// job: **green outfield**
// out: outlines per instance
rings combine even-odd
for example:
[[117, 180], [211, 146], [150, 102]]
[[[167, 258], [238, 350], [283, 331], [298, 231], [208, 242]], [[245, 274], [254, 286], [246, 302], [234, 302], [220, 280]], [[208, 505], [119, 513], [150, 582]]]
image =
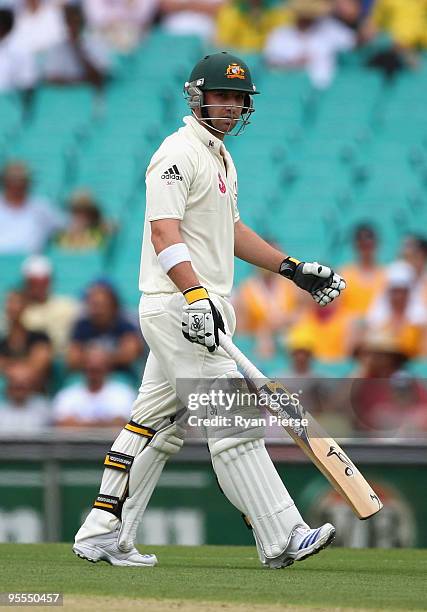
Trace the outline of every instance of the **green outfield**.
[[247, 609], [272, 610], [278, 605], [292, 609], [304, 607], [328, 610], [343, 608], [361, 609], [418, 610], [427, 609], [427, 550], [366, 550], [332, 549], [283, 570], [264, 570], [259, 564], [253, 547], [181, 547], [177, 546], [149, 547], [149, 551], [157, 554], [160, 564], [155, 568], [115, 568], [103, 563], [91, 564], [75, 557], [69, 544], [0, 544], [0, 591], [29, 592], [51, 591], [64, 593], [66, 607], [93, 610], [101, 609], [124, 610], [137, 608], [155, 610], [240, 610]]

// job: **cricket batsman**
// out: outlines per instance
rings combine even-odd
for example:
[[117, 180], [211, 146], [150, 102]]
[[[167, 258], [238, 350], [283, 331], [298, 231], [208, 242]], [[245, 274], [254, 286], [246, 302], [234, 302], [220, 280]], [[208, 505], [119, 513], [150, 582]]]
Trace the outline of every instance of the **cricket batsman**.
[[[158, 564], [155, 555], [141, 554], [135, 547], [137, 528], [167, 460], [181, 449], [184, 442], [184, 430], [177, 417], [177, 380], [187, 378], [207, 379], [236, 378], [240, 376], [235, 363], [219, 346], [219, 331], [232, 336], [235, 328], [235, 316], [230, 300], [233, 282], [234, 257], [282, 275], [310, 294], [319, 305], [326, 306], [345, 288], [345, 281], [327, 266], [299, 261], [270, 245], [240, 220], [237, 204], [237, 175], [233, 161], [223, 142], [225, 136], [242, 134], [254, 111], [253, 95], [258, 94], [247, 64], [225, 51], [203, 57], [196, 65], [183, 89], [191, 112], [184, 120], [185, 125], [165, 139], [152, 158], [146, 174], [146, 211], [139, 286], [142, 292], [139, 310], [141, 328], [150, 350], [139, 393], [132, 408], [131, 419], [119, 434], [105, 458], [101, 487], [92, 509], [76, 535], [73, 550], [78, 556], [93, 562], [104, 560], [113, 565], [146, 567]], [[306, 524], [271, 461], [258, 427], [240, 437], [225, 431], [208, 439], [213, 468], [224, 495], [246, 518], [252, 529], [261, 563], [268, 568], [282, 568], [316, 553], [332, 541], [336, 531], [330, 523], [313, 530]]]

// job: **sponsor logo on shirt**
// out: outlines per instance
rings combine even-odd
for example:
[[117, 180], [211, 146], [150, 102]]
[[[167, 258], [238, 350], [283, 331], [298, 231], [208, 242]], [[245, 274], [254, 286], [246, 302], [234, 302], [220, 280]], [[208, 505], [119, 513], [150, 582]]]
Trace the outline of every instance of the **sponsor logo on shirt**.
[[183, 179], [176, 165], [173, 165], [172, 167], [168, 169], [161, 175], [161, 179], [167, 180], [169, 185], [173, 183], [171, 182], [175, 180], [178, 181], [182, 181]]
[[226, 192], [226, 186], [219, 172], [218, 173], [219, 185], [219, 189], [222, 194], [225, 194]]

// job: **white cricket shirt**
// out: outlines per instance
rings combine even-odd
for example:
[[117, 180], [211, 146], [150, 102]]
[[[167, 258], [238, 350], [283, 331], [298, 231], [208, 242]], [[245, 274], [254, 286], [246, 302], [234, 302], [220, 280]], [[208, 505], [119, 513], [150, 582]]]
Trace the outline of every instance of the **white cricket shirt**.
[[232, 288], [234, 269], [234, 223], [240, 219], [237, 204], [237, 176], [234, 164], [222, 141], [211, 134], [191, 115], [184, 118], [185, 126], [165, 139], [152, 158], [146, 174], [146, 208], [139, 287], [145, 294], [170, 293], [179, 291], [159, 265], [151, 240], [150, 221], [167, 218], [181, 220], [180, 228], [183, 239], [189, 250], [194, 270], [201, 283], [207, 290], [222, 296], [230, 296]]

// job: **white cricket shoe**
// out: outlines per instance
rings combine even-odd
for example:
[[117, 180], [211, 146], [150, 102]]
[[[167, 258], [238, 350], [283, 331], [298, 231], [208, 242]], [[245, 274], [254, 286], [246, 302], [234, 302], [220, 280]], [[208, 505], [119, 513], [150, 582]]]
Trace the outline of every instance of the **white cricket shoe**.
[[87, 538], [75, 543], [73, 547], [73, 552], [79, 557], [92, 562], [105, 561], [115, 566], [127, 566], [152, 567], [156, 565], [158, 561], [156, 556], [152, 554], [142, 554], [134, 547], [130, 552], [122, 552], [118, 547], [117, 541], [119, 533], [117, 529], [116, 531], [101, 535]]
[[336, 532], [334, 526], [328, 522], [319, 528], [313, 529], [301, 526], [295, 527], [289, 543], [285, 551], [277, 557], [273, 558], [265, 558], [261, 559], [263, 564], [272, 569], [278, 569], [286, 567], [290, 565], [295, 561], [301, 561], [319, 552], [330, 544], [334, 539]]

